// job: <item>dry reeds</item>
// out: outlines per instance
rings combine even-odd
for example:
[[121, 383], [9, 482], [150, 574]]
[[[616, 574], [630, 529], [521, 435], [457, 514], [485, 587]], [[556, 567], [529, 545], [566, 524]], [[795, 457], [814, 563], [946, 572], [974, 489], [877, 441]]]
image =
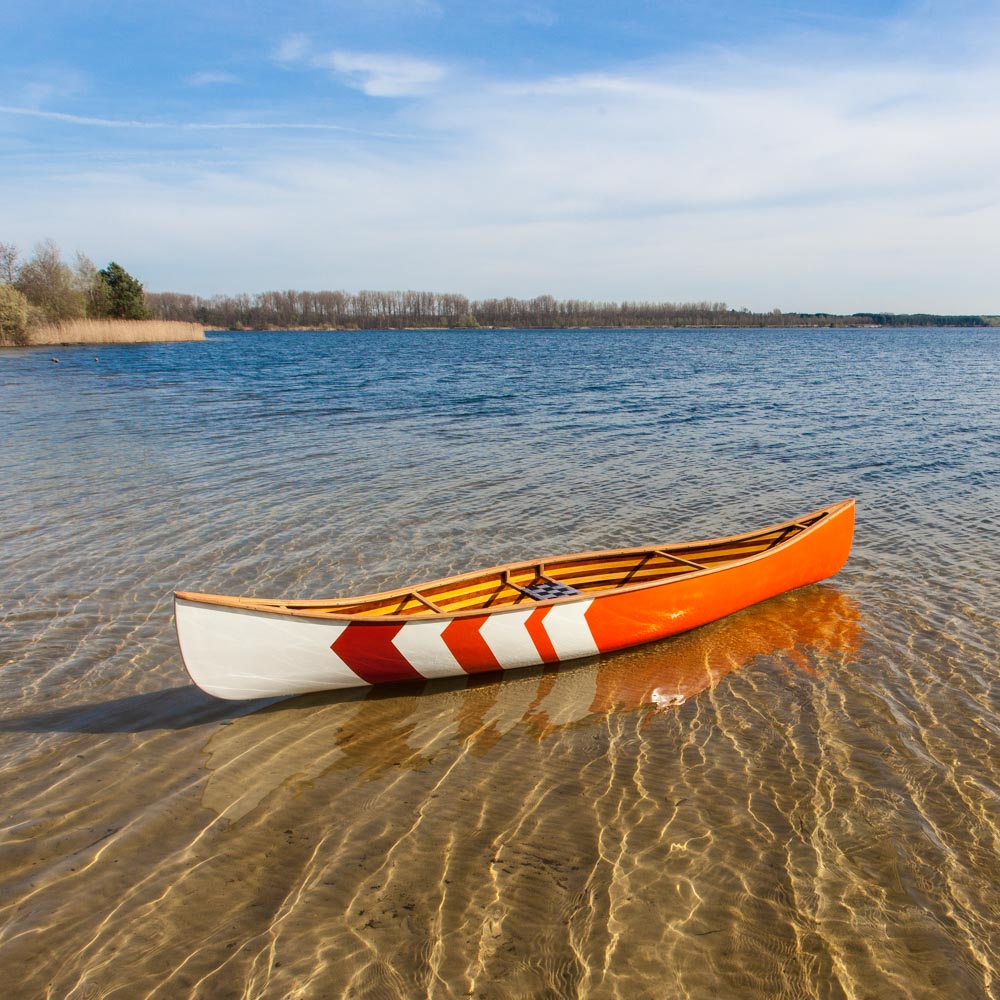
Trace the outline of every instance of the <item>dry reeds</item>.
[[28, 345], [73, 344], [143, 343], [204, 340], [204, 328], [196, 323], [150, 320], [80, 319], [57, 324], [52, 324], [29, 328], [27, 335]]

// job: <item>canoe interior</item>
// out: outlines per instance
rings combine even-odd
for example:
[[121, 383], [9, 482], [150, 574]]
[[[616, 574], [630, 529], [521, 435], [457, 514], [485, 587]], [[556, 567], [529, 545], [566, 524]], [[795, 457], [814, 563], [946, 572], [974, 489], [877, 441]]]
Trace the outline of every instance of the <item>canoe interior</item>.
[[240, 605], [288, 613], [305, 613], [310, 616], [347, 615], [362, 617], [401, 616], [407, 617], [432, 616], [536, 603], [521, 590], [545, 581], [568, 585], [585, 594], [612, 590], [631, 585], [647, 584], [747, 559], [784, 544], [829, 514], [824, 510], [800, 521], [739, 537], [660, 548], [629, 549], [554, 558], [541, 562], [520, 563], [419, 586], [365, 597], [325, 601], [279, 601], [242, 599]]

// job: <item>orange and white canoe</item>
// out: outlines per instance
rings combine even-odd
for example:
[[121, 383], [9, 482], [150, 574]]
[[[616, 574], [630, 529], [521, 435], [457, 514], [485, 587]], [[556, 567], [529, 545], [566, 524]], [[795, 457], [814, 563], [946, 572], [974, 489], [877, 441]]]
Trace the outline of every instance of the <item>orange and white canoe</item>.
[[193, 681], [211, 695], [231, 699], [249, 699], [554, 664], [613, 651], [681, 633], [792, 589], [831, 577], [845, 564], [853, 539], [854, 501], [846, 500], [790, 521], [745, 534], [703, 541], [581, 553], [505, 565], [390, 591], [353, 598], [302, 601], [246, 598], [184, 592], [175, 592], [175, 622], [184, 663]]

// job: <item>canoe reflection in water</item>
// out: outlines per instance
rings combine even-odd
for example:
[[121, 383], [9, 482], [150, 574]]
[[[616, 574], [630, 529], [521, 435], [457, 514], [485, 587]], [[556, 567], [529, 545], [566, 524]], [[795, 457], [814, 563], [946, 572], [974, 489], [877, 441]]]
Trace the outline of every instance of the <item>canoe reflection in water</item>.
[[855, 655], [862, 635], [860, 610], [853, 599], [831, 586], [817, 585], [774, 599], [737, 616], [730, 622], [719, 622], [652, 646], [625, 653], [607, 661], [598, 675], [594, 712], [627, 711], [647, 704], [659, 709], [679, 705], [759, 657], [787, 658], [801, 668], [809, 670], [809, 652], [820, 658], [837, 654], [848, 657]]
[[672, 711], [746, 665], [771, 659], [786, 668], [819, 671], [854, 657], [864, 634], [857, 602], [831, 585], [821, 584], [799, 589], [680, 636], [604, 657], [572, 664], [460, 679], [310, 695], [274, 705], [220, 728], [204, 748], [210, 775], [202, 802], [231, 821], [246, 814], [287, 781], [309, 781], [331, 770], [351, 770], [371, 781], [393, 768], [421, 770], [430, 766], [435, 756], [456, 743], [475, 756], [488, 753], [511, 733], [541, 742], [557, 731], [602, 725], [612, 715], [642, 711], [645, 726], [656, 713]]

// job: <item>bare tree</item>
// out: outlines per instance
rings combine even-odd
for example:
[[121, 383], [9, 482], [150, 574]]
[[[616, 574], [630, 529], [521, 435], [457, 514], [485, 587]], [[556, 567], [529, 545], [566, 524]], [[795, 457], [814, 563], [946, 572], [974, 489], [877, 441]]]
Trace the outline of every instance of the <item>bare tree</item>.
[[0, 242], [0, 283], [14, 285], [18, 271], [18, 265], [19, 249], [15, 244], [11, 243]]
[[48, 322], [57, 323], [61, 321], [84, 317], [86, 306], [86, 297], [76, 286], [76, 278], [72, 270], [62, 262], [59, 249], [52, 240], [46, 240], [36, 246], [34, 256], [19, 268], [15, 284], [33, 306], [37, 307]]
[[78, 251], [75, 255], [75, 260], [73, 269], [75, 289], [84, 296], [86, 303], [86, 312], [89, 317], [103, 316], [107, 314], [107, 287], [104, 282], [100, 280], [96, 265], [84, 254]]

